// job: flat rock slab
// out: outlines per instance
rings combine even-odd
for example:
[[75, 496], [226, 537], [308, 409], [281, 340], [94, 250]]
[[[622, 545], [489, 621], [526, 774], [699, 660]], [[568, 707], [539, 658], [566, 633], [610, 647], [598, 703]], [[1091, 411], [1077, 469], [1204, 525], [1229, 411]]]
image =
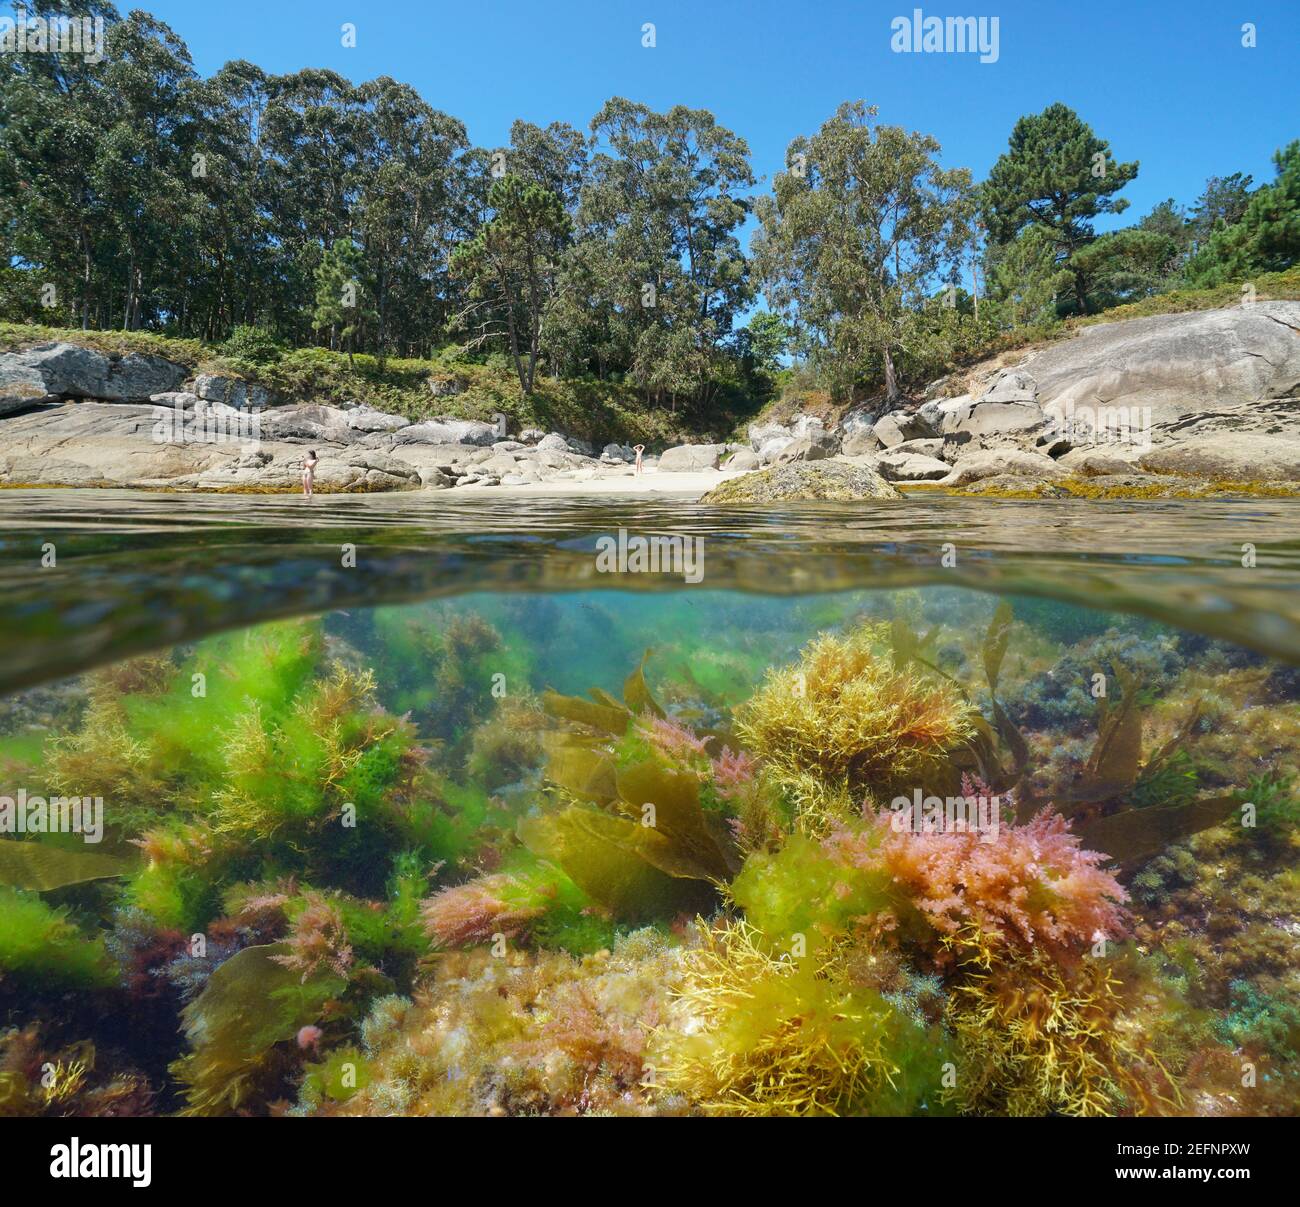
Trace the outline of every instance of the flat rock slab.
[[1102, 406], [1151, 408], [1152, 424], [1173, 422], [1201, 411], [1293, 395], [1300, 384], [1300, 301], [1262, 301], [1250, 306], [1148, 317], [1086, 327], [1070, 339], [1058, 341], [1030, 355], [1024, 366], [1038, 384], [1038, 401], [1050, 418], [1066, 421], [1072, 409]]
[[1191, 438], [1156, 447], [1140, 456], [1138, 463], [1142, 469], [1154, 473], [1177, 474], [1239, 482], [1300, 480], [1300, 435], [1285, 437], [1260, 433], [1241, 432]]

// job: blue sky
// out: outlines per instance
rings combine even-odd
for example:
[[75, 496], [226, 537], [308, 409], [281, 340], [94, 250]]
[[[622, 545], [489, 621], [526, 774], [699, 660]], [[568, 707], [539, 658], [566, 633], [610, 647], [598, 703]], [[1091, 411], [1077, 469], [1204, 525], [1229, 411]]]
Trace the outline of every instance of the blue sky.
[[[1300, 134], [1300, 4], [1295, 0], [1187, 0], [1176, 3], [1028, 0], [949, 0], [922, 9], [925, 15], [999, 17], [999, 61], [985, 64], [972, 54], [898, 54], [890, 50], [891, 20], [916, 7], [905, 3], [696, 0], [562, 0], [443, 2], [423, 0], [135, 0], [174, 28], [187, 41], [198, 69], [207, 75], [228, 59], [245, 58], [277, 73], [309, 66], [330, 67], [355, 80], [386, 74], [414, 85], [431, 104], [462, 119], [478, 145], [502, 144], [515, 116], [542, 124], [559, 119], [583, 128], [604, 100], [617, 93], [661, 109], [677, 102], [708, 109], [750, 143], [756, 175], [768, 177], [781, 168], [789, 139], [814, 131], [842, 100], [863, 98], [880, 106], [882, 120], [931, 133], [941, 141], [946, 164], [968, 166], [981, 179], [1003, 148], [1016, 118], [1060, 99], [1075, 108], [1124, 160], [1140, 159], [1140, 177], [1124, 190], [1132, 205], [1125, 223], [1168, 196], [1190, 204], [1208, 175], [1250, 171], [1259, 183], [1272, 179], [1271, 153]], [[1241, 24], [1255, 22], [1259, 45], [1243, 49]], [[344, 21], [357, 25], [356, 48], [339, 44]], [[657, 46], [641, 46], [644, 22], [656, 24]]]

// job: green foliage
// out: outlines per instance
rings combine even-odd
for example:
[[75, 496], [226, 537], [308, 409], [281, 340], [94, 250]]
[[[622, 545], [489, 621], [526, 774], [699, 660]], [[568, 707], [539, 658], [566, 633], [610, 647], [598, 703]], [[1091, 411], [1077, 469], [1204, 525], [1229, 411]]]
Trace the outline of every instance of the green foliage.
[[1138, 175], [1138, 162], [1114, 163], [1108, 143], [1098, 138], [1071, 108], [1056, 102], [1039, 114], [1020, 118], [1012, 131], [1007, 151], [996, 161], [982, 189], [982, 209], [990, 240], [1001, 246], [1009, 243], [1028, 227], [1037, 227], [1050, 242], [1057, 267], [1069, 276], [1076, 312], [1084, 315], [1089, 309], [1088, 296], [1098, 267], [1094, 260], [1079, 261], [1076, 255], [1095, 239], [1091, 220], [1101, 214], [1123, 212], [1128, 202], [1112, 196]]
[[247, 362], [256, 366], [268, 364], [279, 359], [285, 350], [271, 332], [259, 327], [247, 325], [238, 325], [220, 348], [221, 354], [231, 360]]
[[1295, 265], [1300, 258], [1300, 143], [1300, 139], [1277, 151], [1274, 157], [1277, 173], [1275, 181], [1251, 194], [1237, 222], [1217, 226], [1188, 265], [1187, 277], [1194, 286], [1215, 286], [1231, 281], [1242, 281], [1261, 273], [1282, 271]]
[[372, 1083], [373, 1077], [370, 1061], [358, 1048], [345, 1046], [331, 1050], [321, 1061], [308, 1065], [300, 1091], [300, 1103], [307, 1108], [318, 1106], [324, 1098], [343, 1103]]
[[362, 297], [362, 250], [349, 240], [336, 239], [325, 251], [315, 272], [315, 306], [311, 323], [316, 330], [328, 330], [331, 347], [346, 345], [350, 364], [354, 337], [364, 323], [378, 319], [377, 311]]
[[532, 390], [541, 349], [543, 314], [547, 299], [554, 294], [560, 256], [570, 237], [570, 223], [561, 197], [541, 185], [528, 182], [512, 173], [495, 180], [486, 198], [495, 215], [481, 225], [473, 239], [461, 244], [451, 256], [452, 276], [470, 282], [469, 308], [457, 321], [476, 330], [475, 341], [484, 342], [504, 336], [524, 396]]
[[763, 937], [744, 923], [706, 932], [703, 946], [689, 954], [679, 995], [695, 1024], [689, 1033], [661, 1031], [655, 1061], [664, 1089], [685, 1093], [709, 1114], [743, 1116], [897, 1115], [915, 1113], [938, 1102], [942, 1066], [947, 1055], [942, 1035], [898, 1011], [878, 991], [855, 982], [842, 950], [833, 947], [796, 959], [773, 957]]
[[824, 365], [837, 392], [845, 394], [857, 379], [881, 373], [891, 401], [899, 394], [895, 363], [908, 345], [932, 282], [961, 262], [970, 239], [971, 185], [969, 171], [939, 167], [939, 143], [927, 136], [876, 123], [876, 109], [860, 102], [842, 105], [812, 138], [797, 138], [787, 150], [788, 170], [775, 176], [774, 196], [761, 198], [755, 208], [762, 227], [754, 242], [756, 263], [771, 303], [786, 315], [796, 315], [817, 362]]
[[1251, 982], [1238, 980], [1231, 984], [1231, 1010], [1216, 1021], [1215, 1032], [1227, 1043], [1255, 1052], [1265, 1052], [1290, 1061], [1300, 1059], [1300, 1006], [1289, 995], [1263, 993]]
[[1251, 776], [1241, 794], [1243, 800], [1250, 802], [1255, 808], [1255, 823], [1262, 831], [1271, 833], [1276, 837], [1284, 837], [1300, 827], [1300, 792], [1292, 775], [1266, 773]]
[[39, 896], [0, 885], [0, 987], [11, 982], [30, 994], [69, 989], [85, 990], [109, 987], [117, 976], [100, 938], [87, 938], [69, 918], [68, 911], [48, 905]]
[[832, 857], [820, 842], [801, 835], [791, 835], [776, 853], [758, 852], [751, 855], [729, 889], [732, 900], [745, 911], [746, 919], [776, 947], [788, 949], [798, 935], [803, 937], [808, 949], [841, 939], [852, 932], [854, 924], [900, 904], [902, 897], [891, 889], [889, 874], [883, 869], [860, 870]]

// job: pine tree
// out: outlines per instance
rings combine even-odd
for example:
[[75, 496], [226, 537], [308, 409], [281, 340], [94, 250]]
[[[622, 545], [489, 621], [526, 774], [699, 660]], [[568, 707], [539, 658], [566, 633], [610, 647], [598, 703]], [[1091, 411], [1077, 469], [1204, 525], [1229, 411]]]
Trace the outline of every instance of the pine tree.
[[1006, 245], [1028, 226], [1040, 226], [1051, 235], [1060, 267], [1071, 271], [1075, 305], [1080, 313], [1087, 313], [1088, 279], [1070, 263], [1076, 252], [1096, 238], [1091, 220], [1101, 214], [1123, 212], [1129, 202], [1112, 196], [1138, 174], [1138, 162], [1114, 163], [1108, 143], [1097, 137], [1070, 107], [1057, 102], [1039, 114], [1020, 118], [1013, 130], [1007, 150], [994, 165], [982, 192], [985, 223], [992, 241]]
[[316, 271], [315, 305], [312, 325], [318, 330], [329, 329], [331, 348], [345, 345], [348, 354], [349, 366], [353, 366], [353, 339], [362, 322], [376, 317], [373, 309], [364, 303], [361, 280], [362, 252], [351, 240], [338, 239], [326, 250]]

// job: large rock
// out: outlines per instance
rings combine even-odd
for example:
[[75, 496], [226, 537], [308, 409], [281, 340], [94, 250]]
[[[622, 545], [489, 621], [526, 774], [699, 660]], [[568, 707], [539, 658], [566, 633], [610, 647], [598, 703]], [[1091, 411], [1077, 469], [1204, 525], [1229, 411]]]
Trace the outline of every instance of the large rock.
[[999, 448], [982, 448], [963, 453], [947, 475], [937, 480], [941, 486], [960, 487], [982, 479], [1005, 475], [1034, 479], [1052, 479], [1068, 476], [1068, 472], [1055, 461], [1043, 454], [1011, 447]]
[[[0, 478], [12, 485], [102, 486], [216, 490], [298, 490], [301, 482], [302, 445], [267, 438], [258, 416], [220, 403], [202, 402], [192, 409], [97, 402], [65, 403], [3, 420], [4, 439], [0, 444]], [[319, 442], [316, 481], [319, 490], [360, 491], [415, 489], [421, 485], [421, 469], [381, 452]]]
[[810, 437], [795, 438], [777, 453], [774, 459], [776, 464], [781, 465], [804, 461], [816, 461], [828, 459], [833, 454], [825, 445]]
[[1144, 471], [1165, 474], [1177, 474], [1239, 482], [1300, 480], [1300, 431], [1290, 437], [1244, 432], [1231, 435], [1201, 436], [1159, 445], [1141, 454], [1137, 462]]
[[369, 406], [362, 406], [348, 412], [347, 423], [350, 428], [366, 433], [393, 432], [411, 426], [411, 421], [403, 416], [387, 413]]
[[1037, 387], [1033, 378], [1022, 369], [1008, 369], [1000, 372], [977, 399], [957, 399], [927, 404], [932, 416], [940, 421], [939, 430], [946, 435], [964, 435], [979, 437], [1035, 431], [1048, 427], [1048, 419], [1037, 401]]
[[0, 384], [0, 397], [11, 398], [16, 394], [30, 398], [40, 382], [46, 395], [133, 403], [147, 401], [153, 394], [177, 390], [187, 375], [184, 367], [159, 357], [137, 353], [111, 355], [75, 344], [62, 342], [37, 345], [23, 351], [0, 355]]
[[948, 415], [965, 409], [972, 401], [969, 395], [964, 394], [953, 398], [941, 398], [928, 401], [918, 408], [917, 413], [934, 433], [944, 433]]
[[899, 499], [902, 495], [874, 469], [864, 465], [833, 461], [825, 461], [814, 464], [803, 462], [748, 473], [721, 483], [702, 498], [701, 502], [727, 504], [786, 502], [812, 500], [849, 501], [871, 499]]
[[741, 448], [728, 458], [722, 467], [728, 471], [742, 471], [749, 472], [761, 467], [761, 459], [758, 453], [750, 448]]
[[238, 409], [248, 407], [263, 407], [269, 402], [269, 396], [265, 387], [228, 374], [202, 373], [195, 378], [194, 391], [200, 399], [227, 405]]
[[720, 444], [677, 445], [664, 451], [659, 460], [658, 467], [659, 472], [700, 472], [718, 469], [720, 456], [725, 450], [725, 445]]
[[979, 402], [1016, 404], [1031, 406], [1037, 404], [1037, 382], [1023, 368], [1002, 369], [979, 398]]
[[13, 362], [0, 357], [0, 417], [30, 408], [54, 397], [47, 388], [44, 376], [34, 367]]
[[942, 459], [945, 442], [942, 438], [919, 438], [903, 442], [887, 451], [896, 454], [906, 453], [917, 454], [933, 458]]
[[774, 421], [769, 421], [764, 423], [750, 424], [747, 432], [751, 449], [756, 452], [761, 452], [764, 445], [774, 440], [793, 440], [793, 434], [788, 426]]
[[[277, 408], [262, 415], [260, 419], [262, 436], [277, 440], [296, 440], [332, 443], [350, 443], [358, 439], [358, 433], [349, 423], [350, 413], [343, 409], [323, 404], [307, 404], [293, 407]], [[217, 406], [227, 405], [222, 403], [212, 403]]]
[[394, 433], [394, 447], [410, 444], [446, 444], [461, 443], [482, 446], [490, 446], [501, 438], [500, 431], [495, 425], [481, 421], [454, 419], [446, 416], [414, 423], [404, 427]]
[[877, 409], [873, 408], [861, 407], [845, 415], [840, 422], [840, 430], [845, 439], [856, 433], [864, 431], [871, 431], [878, 415]]
[[1057, 464], [1073, 473], [1086, 477], [1123, 475], [1132, 472], [1146, 450], [1135, 446], [1118, 445], [1113, 447], [1099, 446], [1069, 450], [1057, 460]]
[[[212, 464], [191, 478], [178, 480], [175, 485], [210, 490], [246, 489], [296, 491], [301, 487], [301, 448], [263, 445], [236, 457], [219, 453]], [[320, 492], [358, 493], [415, 489], [423, 485], [421, 472], [414, 466], [375, 450], [344, 448], [320, 450], [314, 477], [315, 489]]]
[[862, 456], [874, 453], [882, 447], [881, 441], [876, 435], [873, 427], [869, 425], [865, 427], [859, 427], [845, 435], [842, 442], [841, 451], [843, 455], [853, 457]]
[[1201, 312], [1163, 315], [1085, 327], [1071, 339], [1057, 341], [1029, 356], [1024, 367], [1035, 377], [1044, 413], [1064, 424], [1091, 408], [1150, 408], [1151, 425], [1171, 424], [1207, 410], [1252, 404], [1268, 399], [1295, 397], [1300, 390], [1300, 301], [1266, 301], [1247, 306]]
[[921, 453], [904, 451], [900, 446], [880, 453], [876, 459], [876, 465], [885, 480], [909, 482], [938, 480], [946, 477], [953, 467], [935, 457]]
[[897, 410], [885, 415], [876, 421], [873, 428], [874, 434], [883, 446], [889, 448], [912, 439], [934, 437], [936, 433], [919, 413]]

